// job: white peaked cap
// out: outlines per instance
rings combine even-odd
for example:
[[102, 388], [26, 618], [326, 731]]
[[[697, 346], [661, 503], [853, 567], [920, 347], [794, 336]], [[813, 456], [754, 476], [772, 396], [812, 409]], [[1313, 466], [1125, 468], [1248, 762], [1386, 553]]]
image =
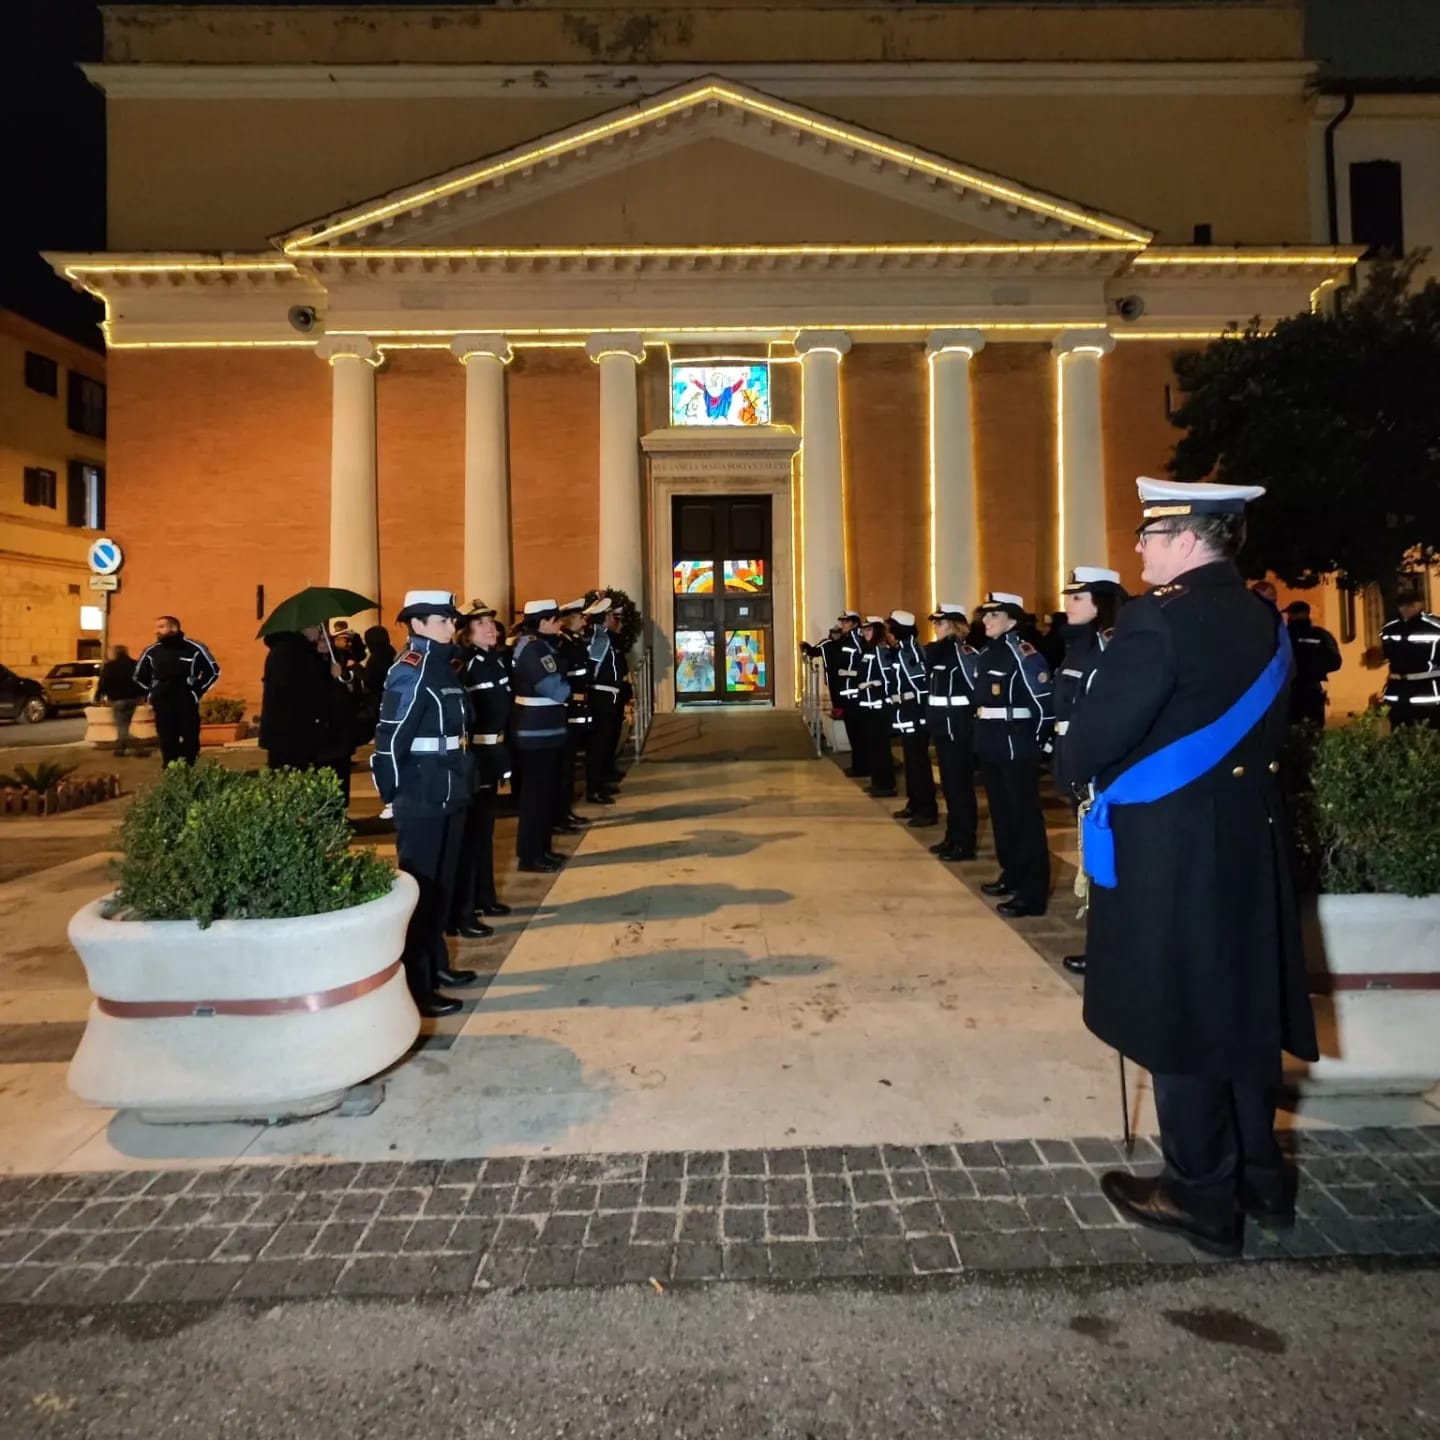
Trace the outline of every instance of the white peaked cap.
[[1120, 574], [1116, 571], [1099, 567], [1078, 566], [1073, 569], [1071, 581], [1064, 589], [1064, 593], [1077, 593], [1095, 584], [1106, 584], [1118, 586], [1120, 582]]
[[858, 622], [862, 619], [860, 613], [852, 609], [847, 609], [840, 614], [837, 618], [840, 620], [852, 619]]
[[589, 616], [603, 615], [612, 609], [612, 601], [608, 596], [602, 595], [584, 609], [584, 613]]
[[1025, 606], [1021, 596], [1012, 593], [1002, 592], [990, 592], [987, 598], [988, 602], [995, 605], [1009, 605], [1024, 610]]
[[1146, 520], [1171, 516], [1242, 513], [1246, 504], [1266, 494], [1264, 487], [1228, 485], [1210, 482], [1182, 482], [1139, 476], [1136, 483]]
[[582, 612], [584, 608], [584, 604], [583, 597], [566, 603], [558, 607], [560, 614], [569, 614]]
[[870, 615], [865, 618], [865, 624], [870, 625], [885, 625], [885, 618], [877, 615]]
[[556, 613], [559, 608], [557, 603], [553, 598], [526, 602], [523, 613], [526, 617]]
[[437, 611], [455, 609], [454, 593], [436, 590], [412, 590], [405, 593], [403, 608], [408, 610], [433, 604]]
[[891, 611], [890, 620], [900, 625], [913, 627], [916, 623], [914, 614], [908, 611], [896, 609]]
[[949, 602], [940, 602], [929, 618], [933, 620], [938, 619], [950, 619], [965, 618], [965, 612], [963, 606]]

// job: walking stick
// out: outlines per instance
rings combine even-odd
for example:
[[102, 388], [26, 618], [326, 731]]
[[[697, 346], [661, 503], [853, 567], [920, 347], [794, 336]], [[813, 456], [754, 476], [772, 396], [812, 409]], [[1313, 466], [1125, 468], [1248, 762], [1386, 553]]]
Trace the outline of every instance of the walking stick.
[[1127, 1155], [1133, 1151], [1133, 1138], [1130, 1125], [1125, 1059], [1123, 1053], [1117, 1051], [1119, 1066], [1120, 1089], [1122, 1105], [1122, 1122], [1124, 1142]]

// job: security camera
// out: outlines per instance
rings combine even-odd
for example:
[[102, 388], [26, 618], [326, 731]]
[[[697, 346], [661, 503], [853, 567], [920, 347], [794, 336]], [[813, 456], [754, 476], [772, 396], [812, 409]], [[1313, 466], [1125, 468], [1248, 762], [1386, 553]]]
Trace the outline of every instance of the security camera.
[[310, 333], [318, 327], [319, 322], [316, 310], [312, 306], [297, 305], [290, 308], [288, 312], [288, 322], [293, 329], [303, 334]]
[[1144, 315], [1146, 307], [1143, 298], [1138, 295], [1129, 295], [1119, 298], [1115, 303], [1115, 309], [1119, 316], [1126, 321], [1132, 323], [1137, 321]]

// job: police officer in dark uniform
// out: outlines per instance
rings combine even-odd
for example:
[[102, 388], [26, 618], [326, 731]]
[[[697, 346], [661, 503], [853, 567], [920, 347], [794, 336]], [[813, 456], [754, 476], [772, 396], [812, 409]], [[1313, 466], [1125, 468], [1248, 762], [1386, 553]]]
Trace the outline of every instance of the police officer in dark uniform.
[[860, 706], [859, 685], [863, 648], [860, 631], [861, 617], [856, 610], [847, 610], [838, 617], [841, 633], [835, 643], [837, 662], [835, 677], [836, 689], [832, 689], [832, 700], [840, 707], [842, 720], [851, 751], [851, 761], [845, 773], [852, 778], [867, 778], [870, 770], [865, 744], [864, 726]]
[[997, 879], [981, 886], [985, 894], [1004, 898], [996, 911], [1008, 919], [1045, 914], [1050, 885], [1050, 858], [1038, 784], [1048, 742], [1052, 715], [1052, 679], [1048, 663], [1030, 642], [1021, 640], [1016, 632], [1026, 612], [1020, 596], [993, 591], [979, 609], [987, 637], [984, 650], [963, 660], [977, 698], [975, 751], [989, 804], [995, 846], [1001, 869]]
[[1380, 639], [1389, 670], [1383, 694], [1392, 727], [1418, 723], [1440, 728], [1440, 618], [1424, 611], [1420, 593], [1407, 587], [1396, 595], [1398, 616], [1381, 627]]
[[464, 822], [472, 786], [465, 693], [453, 669], [455, 623], [460, 616], [449, 591], [409, 591], [396, 622], [408, 629], [408, 643], [386, 676], [371, 768], [372, 776], [384, 804], [394, 810], [399, 868], [414, 877], [421, 893], [408, 927], [403, 959], [411, 992], [422, 1015], [439, 1016], [459, 1011], [461, 1002], [437, 993], [440, 986], [462, 987], [476, 982], [475, 971], [451, 970], [444, 932], [456, 879]]
[[1244, 539], [1244, 504], [1264, 494], [1260, 488], [1140, 479], [1143, 516], [1137, 547], [1150, 591], [1126, 604], [1087, 694], [1073, 716], [1061, 754], [1061, 781], [1092, 790], [1082, 817], [1083, 858], [1090, 881], [1084, 1017], [1092, 1032], [1151, 1071], [1165, 1168], [1152, 1179], [1111, 1171], [1101, 1181], [1106, 1196], [1132, 1220], [1176, 1233], [1211, 1253], [1235, 1257], [1243, 1246], [1241, 1211], [1278, 1226], [1294, 1215], [1273, 1126], [1282, 1050], [1312, 1061], [1318, 1054], [1308, 994], [1286, 809], [1277, 780], [1278, 754], [1287, 729], [1291, 654], [1285, 627], [1273, 606], [1248, 590], [1232, 560]]
[[891, 612], [887, 628], [894, 643], [895, 666], [898, 683], [897, 702], [892, 711], [892, 726], [901, 743], [906, 789], [906, 804], [894, 817], [907, 820], [911, 828], [924, 828], [938, 824], [938, 810], [933, 771], [931, 766], [927, 725], [930, 682], [928, 661], [916, 638], [915, 616], [910, 612], [898, 609]]
[[156, 622], [156, 641], [143, 652], [135, 667], [134, 682], [144, 692], [154, 714], [162, 761], [165, 766], [179, 759], [192, 766], [198, 757], [200, 745], [199, 702], [220, 677], [220, 667], [206, 646], [186, 636], [177, 617], [161, 615]]
[[1342, 659], [1338, 643], [1332, 633], [1312, 622], [1309, 603], [1295, 600], [1285, 608], [1288, 632], [1294, 657], [1295, 671], [1290, 693], [1290, 724], [1307, 723], [1323, 730], [1328, 697], [1325, 688], [1327, 677], [1341, 667]]
[[448, 933], [467, 938], [484, 938], [494, 933], [484, 918], [511, 913], [499, 900], [495, 885], [493, 843], [498, 786], [511, 776], [511, 764], [505, 735], [511, 711], [510, 673], [499, 655], [495, 611], [478, 602], [461, 620], [459, 634], [463, 649], [458, 675], [466, 696], [474, 787], [465, 819]]
[[959, 604], [941, 603], [929, 618], [938, 633], [925, 652], [929, 675], [928, 728], [934, 746], [946, 808], [945, 837], [929, 849], [943, 861], [973, 860], [976, 853], [978, 818], [973, 771], [974, 697], [963, 659], [968, 620]]
[[891, 695], [895, 690], [895, 670], [892, 652], [887, 644], [886, 622], [881, 616], [867, 616], [861, 631], [862, 643], [858, 689], [864, 739], [864, 749], [869, 768], [869, 783], [865, 793], [878, 798], [893, 798], [896, 794], [894, 762], [891, 747]]
[[567, 709], [570, 691], [554, 649], [559, 627], [559, 607], [553, 599], [527, 602], [520, 635], [513, 650], [512, 671], [513, 710], [512, 735], [520, 783], [517, 853], [520, 871], [552, 873], [561, 867], [564, 858], [552, 849], [552, 831], [562, 758], [569, 736]]
[[[1061, 631], [1064, 647], [1061, 663], [1054, 677], [1054, 706], [1055, 720], [1052, 758], [1057, 778], [1062, 772], [1060, 757], [1070, 723], [1093, 680], [1095, 670], [1113, 634], [1119, 608], [1128, 597], [1120, 583], [1119, 573], [1107, 568], [1079, 566], [1071, 572], [1070, 583], [1064, 587], [1065, 623]], [[1062, 966], [1074, 974], [1086, 974], [1087, 962], [1084, 953], [1063, 956]], [[1083, 797], [1070, 793], [1072, 812]], [[1061, 782], [1061, 794], [1068, 793]]]
[[611, 778], [623, 716], [623, 691], [628, 671], [618, 638], [619, 615], [611, 627], [612, 602], [608, 596], [600, 595], [583, 611], [590, 628], [587, 644], [590, 724], [585, 759], [587, 803], [612, 805]]
[[[577, 762], [588, 741], [592, 720], [588, 699], [590, 668], [583, 598], [559, 606], [560, 627], [555, 639], [556, 659], [571, 691], [567, 707], [568, 740], [563, 753], [555, 801], [554, 829], [563, 833], [575, 833], [590, 824], [589, 820], [575, 813], [573, 808]], [[607, 798], [597, 803], [608, 804], [613, 803]]]

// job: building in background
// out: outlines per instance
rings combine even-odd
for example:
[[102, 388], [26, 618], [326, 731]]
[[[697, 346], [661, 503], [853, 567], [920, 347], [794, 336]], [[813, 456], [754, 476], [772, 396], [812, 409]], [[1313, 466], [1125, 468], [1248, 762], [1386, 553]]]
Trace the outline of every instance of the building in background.
[[88, 584], [87, 550], [105, 522], [106, 452], [106, 357], [9, 311], [0, 310], [0, 662], [21, 674], [42, 675], [54, 664], [98, 657], [100, 622]]
[[116, 639], [139, 642], [157, 611], [204, 616], [206, 637], [247, 699], [259, 695], [258, 615], [288, 591], [327, 580], [375, 595], [388, 617], [407, 588], [443, 586], [499, 604], [613, 584], [645, 598], [660, 709], [689, 700], [795, 703], [797, 638], [819, 638], [845, 605], [879, 613], [1013, 590], [1044, 612], [1073, 564], [1111, 564], [1135, 585], [1134, 475], [1162, 472], [1173, 447], [1171, 356], [1243, 324], [1302, 311], [1348, 280], [1362, 249], [1331, 238], [1315, 155], [1324, 135], [1301, 5], [1287, 2], [1073, 5], [660, 4], [644, 12], [530, 1], [501, 7], [109, 8], [103, 61], [86, 71], [105, 94], [109, 142], [108, 251], [50, 255], [55, 270], [106, 302], [112, 392], [112, 529], [130, 558], [114, 614]]

